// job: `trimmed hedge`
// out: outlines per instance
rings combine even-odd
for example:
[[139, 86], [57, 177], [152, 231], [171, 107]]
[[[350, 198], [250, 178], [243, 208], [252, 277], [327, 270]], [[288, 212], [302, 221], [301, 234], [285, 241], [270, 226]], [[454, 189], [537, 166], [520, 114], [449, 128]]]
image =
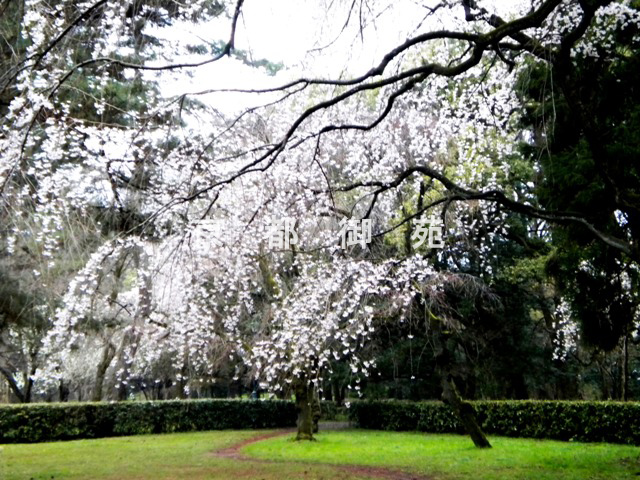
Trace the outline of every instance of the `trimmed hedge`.
[[[634, 402], [535, 401], [525, 400], [523, 401], [477, 401], [471, 402], [486, 433], [505, 436], [555, 439], [569, 441], [621, 443], [640, 445], [640, 403]], [[415, 430], [434, 433], [464, 433], [464, 429], [448, 406], [440, 402], [363, 401], [352, 403], [349, 410], [349, 418], [356, 426], [369, 429], [390, 430]]]
[[291, 402], [270, 400], [266, 401], [220, 400], [209, 399], [205, 400], [182, 400], [139, 402], [97, 403], [67, 403], [0, 406], [0, 443], [23, 443], [157, 433], [228, 429], [251, 429], [291, 427], [295, 425], [296, 415], [295, 407]]
[[323, 400], [320, 402], [321, 414], [321, 420], [332, 421], [337, 421], [338, 415], [342, 415], [346, 414], [346, 407], [338, 407], [336, 403], [332, 401]]

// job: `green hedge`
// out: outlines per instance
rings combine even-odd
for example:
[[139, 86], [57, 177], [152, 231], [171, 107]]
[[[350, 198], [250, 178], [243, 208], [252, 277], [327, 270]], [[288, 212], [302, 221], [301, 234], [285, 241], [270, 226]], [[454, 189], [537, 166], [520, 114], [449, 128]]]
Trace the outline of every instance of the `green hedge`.
[[339, 415], [345, 413], [345, 407], [338, 407], [336, 403], [332, 401], [323, 400], [320, 402], [321, 416], [321, 420], [332, 421], [336, 421]]
[[[557, 439], [574, 441], [622, 443], [640, 445], [640, 403], [632, 402], [526, 401], [479, 401], [471, 402], [486, 433], [505, 436]], [[464, 433], [462, 426], [448, 406], [440, 402], [371, 401], [373, 402], [353, 402], [349, 409], [349, 420], [361, 428], [386, 430], [414, 430], [436, 433]]]
[[177, 400], [171, 401], [102, 403], [71, 403], [16, 405], [0, 406], [0, 443], [20, 443], [156, 433], [227, 429], [252, 429], [290, 427], [295, 425], [296, 414], [294, 405], [290, 402], [281, 401], [201, 400]]

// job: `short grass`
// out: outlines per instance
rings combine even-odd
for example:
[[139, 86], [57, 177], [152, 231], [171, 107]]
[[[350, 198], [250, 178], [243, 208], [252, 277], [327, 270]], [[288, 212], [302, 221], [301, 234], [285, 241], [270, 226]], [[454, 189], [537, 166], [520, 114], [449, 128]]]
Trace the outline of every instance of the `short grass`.
[[0, 445], [0, 480], [90, 479], [95, 480], [160, 480], [177, 479], [202, 480], [246, 480], [250, 479], [277, 480], [299, 479], [316, 480], [348, 480], [359, 478], [344, 474], [331, 467], [310, 468], [304, 465], [255, 462], [240, 462], [236, 460], [214, 457], [211, 452], [235, 444], [265, 432], [247, 431], [217, 431], [177, 434], [153, 435], [32, 444]]
[[246, 446], [244, 452], [252, 456], [279, 460], [283, 462], [296, 461], [343, 464], [354, 464], [384, 466], [429, 475], [436, 479], [534, 479], [538, 480], [555, 479], [568, 480], [640, 478], [640, 447], [606, 444], [592, 444], [495, 437], [490, 438], [494, 448], [487, 450], [475, 449], [468, 437], [455, 435], [435, 435], [415, 433], [400, 433], [355, 430], [330, 432], [318, 435], [316, 442], [294, 443], [290, 437], [278, 437]]
[[266, 432], [246, 431], [224, 431], [154, 435], [33, 444], [0, 445], [0, 480], [94, 479], [99, 480], [166, 480], [170, 479], [217, 480], [241, 480], [248, 479], [271, 480], [351, 480], [369, 478], [325, 464], [342, 464], [379, 466], [425, 474], [434, 479], [558, 479], [567, 480], [640, 478], [640, 449], [628, 446], [603, 444], [585, 444], [493, 437], [494, 450], [476, 450], [467, 437], [452, 435], [434, 435], [353, 430], [321, 433], [316, 442], [293, 443], [290, 435], [274, 438], [247, 446], [244, 452], [256, 457], [255, 462], [216, 457], [212, 452]]

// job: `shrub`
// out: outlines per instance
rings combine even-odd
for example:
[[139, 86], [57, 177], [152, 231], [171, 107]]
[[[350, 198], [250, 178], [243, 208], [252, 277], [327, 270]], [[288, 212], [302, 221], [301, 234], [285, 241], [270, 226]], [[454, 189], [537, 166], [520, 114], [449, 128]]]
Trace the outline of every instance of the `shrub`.
[[[505, 436], [540, 438], [588, 442], [604, 442], [640, 445], [640, 403], [628, 402], [537, 401], [526, 400], [522, 401], [479, 401], [471, 402], [477, 413], [478, 419], [486, 433]], [[448, 406], [440, 402], [366, 401], [352, 403], [349, 412], [349, 419], [361, 428], [387, 430], [414, 430], [436, 433], [464, 433], [464, 429]]]
[[281, 401], [198, 400], [175, 400], [171, 401], [102, 403], [71, 403], [16, 405], [0, 406], [0, 443], [35, 442], [127, 435], [224, 429], [249, 429], [291, 427], [295, 424], [296, 415], [293, 403]]

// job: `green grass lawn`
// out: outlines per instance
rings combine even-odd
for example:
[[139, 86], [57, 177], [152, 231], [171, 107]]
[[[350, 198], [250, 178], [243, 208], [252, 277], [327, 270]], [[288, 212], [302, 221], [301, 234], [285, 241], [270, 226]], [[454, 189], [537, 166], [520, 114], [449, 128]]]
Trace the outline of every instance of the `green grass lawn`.
[[493, 437], [494, 450], [476, 450], [467, 437], [452, 435], [434, 435], [351, 430], [321, 433], [316, 442], [295, 443], [289, 435], [265, 440], [245, 447], [244, 452], [256, 457], [255, 461], [216, 457], [211, 453], [265, 432], [245, 431], [222, 431], [140, 436], [34, 444], [0, 445], [0, 480], [96, 479], [123, 480], [162, 479], [287, 480], [296, 479], [319, 480], [351, 480], [368, 478], [324, 463], [379, 466], [425, 474], [434, 479], [613, 479], [636, 478], [640, 471], [640, 449], [628, 446], [603, 444], [585, 444]]
[[438, 479], [554, 479], [571, 480], [640, 478], [640, 448], [622, 445], [577, 443], [496, 437], [490, 439], [495, 448], [488, 450], [475, 449], [468, 437], [455, 435], [434, 435], [415, 433], [400, 433], [354, 430], [326, 433], [317, 436], [318, 442], [296, 443], [285, 437], [273, 438], [247, 446], [244, 451], [251, 456], [281, 460], [344, 464], [376, 465], [405, 470], [432, 476]]
[[311, 471], [307, 465], [282, 465], [260, 462], [241, 462], [233, 459], [217, 458], [210, 452], [224, 448], [264, 432], [248, 431], [215, 431], [207, 432], [153, 435], [31, 444], [0, 445], [0, 480], [84, 479], [139, 480], [145, 479], [234, 480], [258, 479], [271, 480], [306, 479], [313, 480], [349, 480], [357, 478], [337, 472], [335, 468], [322, 466]]

